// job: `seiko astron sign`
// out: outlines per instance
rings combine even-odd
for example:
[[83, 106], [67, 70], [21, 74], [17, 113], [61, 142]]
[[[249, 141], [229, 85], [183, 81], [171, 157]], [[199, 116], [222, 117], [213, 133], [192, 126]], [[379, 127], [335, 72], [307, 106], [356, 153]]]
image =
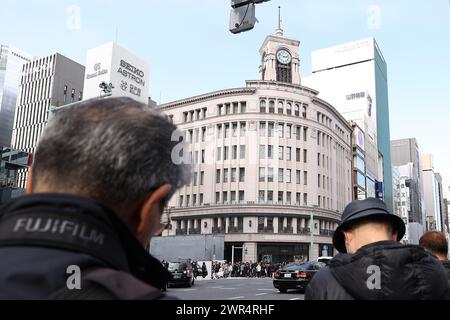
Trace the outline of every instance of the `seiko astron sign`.
[[98, 97], [104, 95], [103, 90], [98, 86], [103, 82], [113, 85], [112, 96], [127, 96], [144, 103], [148, 103], [149, 91], [149, 68], [148, 64], [125, 49], [114, 43], [109, 43], [99, 47], [89, 50], [87, 54], [85, 82], [84, 87], [84, 98], [87, 99]]

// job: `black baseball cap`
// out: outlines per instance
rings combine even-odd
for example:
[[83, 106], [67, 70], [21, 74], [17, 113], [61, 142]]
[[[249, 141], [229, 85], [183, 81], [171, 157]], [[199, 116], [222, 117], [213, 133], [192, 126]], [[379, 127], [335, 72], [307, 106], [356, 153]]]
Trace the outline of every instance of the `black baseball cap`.
[[398, 216], [389, 212], [385, 204], [382, 200], [374, 198], [370, 198], [363, 200], [356, 200], [347, 205], [342, 215], [340, 223], [333, 236], [333, 246], [341, 253], [346, 253], [345, 238], [342, 230], [356, 221], [361, 221], [368, 217], [375, 217], [373, 216], [383, 217], [392, 224], [393, 228], [398, 234], [397, 241], [401, 240], [405, 234], [406, 230], [404, 221]]

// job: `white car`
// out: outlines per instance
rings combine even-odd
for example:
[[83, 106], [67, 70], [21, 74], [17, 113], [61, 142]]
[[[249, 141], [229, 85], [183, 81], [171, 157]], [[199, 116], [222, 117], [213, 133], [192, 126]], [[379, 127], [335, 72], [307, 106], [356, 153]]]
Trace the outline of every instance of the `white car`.
[[317, 259], [318, 261], [326, 264], [327, 266], [333, 258], [334, 257], [325, 256], [321, 256], [323, 257], [320, 257]]

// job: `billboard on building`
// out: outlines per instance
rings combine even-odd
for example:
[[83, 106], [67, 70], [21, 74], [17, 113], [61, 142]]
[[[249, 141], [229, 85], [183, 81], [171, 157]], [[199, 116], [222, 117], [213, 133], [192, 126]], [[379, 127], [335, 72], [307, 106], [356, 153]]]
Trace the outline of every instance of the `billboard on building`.
[[84, 85], [84, 99], [95, 98], [104, 95], [99, 85], [103, 82], [113, 85], [112, 96], [117, 97], [129, 97], [146, 104], [148, 103], [149, 91], [149, 66], [146, 62], [115, 43], [109, 43], [87, 51], [85, 82]]

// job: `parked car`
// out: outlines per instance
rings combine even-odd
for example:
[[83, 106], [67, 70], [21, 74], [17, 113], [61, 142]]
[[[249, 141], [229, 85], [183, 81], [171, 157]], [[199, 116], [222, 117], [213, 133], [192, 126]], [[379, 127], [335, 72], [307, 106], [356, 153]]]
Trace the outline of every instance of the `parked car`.
[[312, 262], [307, 262], [296, 264], [291, 264], [286, 266], [280, 270], [276, 271], [274, 275], [273, 285], [277, 289], [282, 293], [286, 293], [288, 290], [293, 289], [297, 290], [304, 291], [311, 280], [314, 276], [317, 271], [327, 266], [324, 262], [314, 261]]
[[325, 256], [321, 256], [323, 257], [319, 257], [318, 260], [320, 262], [322, 262], [326, 264], [327, 266], [333, 258], [334, 257]]
[[193, 286], [195, 281], [194, 276], [193, 270], [190, 262], [186, 261], [179, 261], [177, 262], [170, 262], [168, 266], [168, 270], [171, 274], [171, 279], [169, 280], [168, 287], [172, 286], [183, 285], [189, 287]]

